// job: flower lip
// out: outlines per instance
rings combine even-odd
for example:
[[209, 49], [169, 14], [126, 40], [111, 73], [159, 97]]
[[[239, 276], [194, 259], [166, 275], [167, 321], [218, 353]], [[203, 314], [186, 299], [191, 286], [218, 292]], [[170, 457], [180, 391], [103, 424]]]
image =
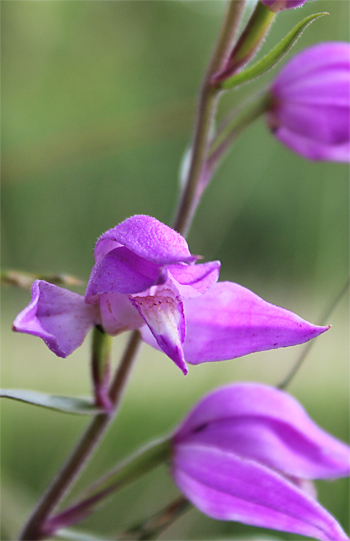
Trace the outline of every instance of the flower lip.
[[191, 255], [186, 240], [178, 233], [169, 227], [152, 217], [144, 215], [136, 215], [127, 219], [123, 222], [103, 234], [98, 240], [96, 244], [94, 253], [96, 262], [103, 258], [106, 254], [115, 248], [123, 246], [138, 256], [148, 261], [157, 265], [165, 265], [182, 262], [188, 263], [192, 263], [197, 260], [197, 256]]

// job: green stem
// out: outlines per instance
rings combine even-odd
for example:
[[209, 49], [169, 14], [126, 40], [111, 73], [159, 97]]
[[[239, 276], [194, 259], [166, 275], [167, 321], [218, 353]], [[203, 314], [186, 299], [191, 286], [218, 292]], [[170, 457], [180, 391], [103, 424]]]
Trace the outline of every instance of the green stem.
[[112, 406], [111, 402], [108, 395], [108, 389], [110, 377], [110, 367], [112, 343], [112, 336], [105, 333], [103, 329], [99, 326], [96, 326], [93, 331], [91, 367], [92, 375], [93, 388], [96, 406], [106, 409], [107, 412]]
[[205, 161], [210, 141], [210, 133], [217, 106], [220, 89], [216, 87], [211, 86], [210, 82], [213, 75], [218, 71], [223, 68], [232, 48], [242, 14], [244, 9], [245, 0], [230, 0], [228, 9], [220, 35], [201, 87], [192, 145], [191, 160], [187, 181], [184, 189], [181, 195], [174, 222], [173, 228], [186, 237], [192, 220], [199, 201], [196, 197], [197, 191], [197, 187]]
[[191, 504], [185, 497], [180, 496], [160, 511], [146, 520], [139, 523], [135, 526], [119, 536], [123, 539], [131, 541], [142, 540], [148, 540], [155, 539], [176, 520], [182, 516], [187, 511], [191, 508]]
[[226, 72], [232, 74], [242, 66], [247, 64], [256, 54], [260, 48], [267, 35], [276, 16], [277, 15], [259, 1], [251, 17], [230, 56], [230, 61], [224, 72], [218, 76], [222, 81], [225, 76]]
[[86, 497], [78, 501], [62, 512], [48, 520], [45, 525], [45, 531], [47, 535], [51, 535], [59, 529], [75, 524], [88, 516], [94, 511], [100, 502], [118, 490], [149, 472], [170, 457], [171, 449], [169, 437], [153, 442], [136, 453], [95, 483], [86, 493]]
[[237, 136], [240, 135], [242, 131], [263, 114], [265, 113], [268, 108], [270, 100], [270, 94], [265, 90], [252, 97], [237, 109], [233, 113], [230, 118], [219, 131], [210, 147], [208, 160], [211, 161], [218, 155], [222, 155], [223, 153]]
[[[314, 343], [315, 343], [315, 339], [306, 344], [300, 356], [285, 379], [277, 386], [280, 389], [286, 389], [302, 365]], [[330, 304], [326, 309], [319, 321], [319, 325], [324, 325], [327, 321], [331, 314], [345, 294], [349, 288], [349, 277], [345, 284], [342, 288], [337, 296]]]
[[93, 420], [78, 444], [57, 476], [44, 494], [24, 528], [20, 538], [21, 540], [34, 541], [42, 539], [45, 535], [43, 531], [43, 526], [49, 516], [64, 496], [69, 488], [73, 483], [91, 456], [99, 441], [117, 412], [119, 407], [125, 386], [136, 358], [136, 354], [139, 348], [141, 341], [141, 336], [139, 331], [134, 331], [132, 334], [111, 387], [109, 397], [111, 401], [113, 408], [109, 413], [104, 413], [96, 416]]

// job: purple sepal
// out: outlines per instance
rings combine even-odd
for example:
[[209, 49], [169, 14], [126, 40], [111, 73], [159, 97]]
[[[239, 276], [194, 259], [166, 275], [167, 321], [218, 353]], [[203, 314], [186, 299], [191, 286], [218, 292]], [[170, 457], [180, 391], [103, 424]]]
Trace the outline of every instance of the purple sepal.
[[305, 479], [342, 477], [349, 474], [350, 450], [347, 446], [318, 427], [309, 417], [297, 401], [286, 393], [265, 385], [253, 383], [238, 383], [220, 388], [203, 398], [188, 415], [173, 436], [173, 449], [172, 472], [175, 482], [187, 498], [204, 513], [216, 519], [239, 521], [246, 524], [280, 530], [312, 537], [325, 541], [344, 541], [349, 539], [334, 518], [314, 499], [315, 494], [310, 494], [310, 482]]
[[65, 358], [81, 345], [88, 331], [94, 326], [101, 323], [99, 311], [96, 306], [87, 305], [83, 296], [41, 280], [36, 280], [32, 287], [32, 296], [30, 304], [18, 314], [13, 324], [13, 329], [18, 332], [23, 332], [42, 338], [46, 344], [57, 356]]
[[262, 3], [275, 13], [277, 13], [286, 9], [290, 9], [302, 6], [308, 0], [261, 0]]
[[136, 215], [127, 219], [123, 222], [103, 234], [98, 240], [95, 247], [95, 260], [98, 261], [116, 247], [123, 246], [138, 256], [148, 261], [157, 265], [166, 265], [179, 262], [192, 262], [198, 259], [190, 254], [186, 240], [177, 232], [152, 217], [144, 215]]
[[284, 144], [299, 154], [311, 160], [324, 160], [346, 162], [350, 160], [350, 44], [340, 42], [329, 42], [319, 44], [304, 50], [293, 58], [280, 72], [271, 87], [271, 103], [267, 118], [268, 124], [275, 136]]
[[[327, 433], [315, 424], [295, 398], [282, 391], [262, 384], [252, 383], [240, 383], [223, 387], [211, 393], [201, 400], [190, 413], [177, 431], [174, 439], [175, 443], [184, 441], [198, 445], [211, 445], [257, 461], [278, 471], [283, 471], [286, 476], [304, 479], [327, 479], [348, 476], [350, 472], [350, 456], [348, 446]], [[197, 427], [203, 427], [199, 432]]]
[[[203, 295], [184, 301], [184, 308], [187, 332], [183, 347], [186, 362], [194, 364], [232, 359], [255, 352], [300, 344], [308, 341], [326, 331], [329, 327], [322, 327], [311, 324], [288, 310], [268, 303], [249, 290], [237, 284], [229, 282], [219, 282]], [[152, 346], [157, 347], [146, 328], [142, 328], [143, 339]]]
[[149, 288], [157, 281], [159, 274], [159, 266], [144, 259], [123, 247], [119, 247], [112, 250], [94, 265], [89, 280], [85, 295], [87, 302], [93, 302], [97, 296], [106, 293], [112, 293], [133, 294], [141, 292]]
[[295, 533], [325, 541], [348, 541], [348, 537], [334, 518], [317, 501], [276, 472], [254, 461], [215, 448], [186, 445], [179, 445], [174, 449], [173, 466], [173, 474], [175, 482], [183, 494], [200, 510], [207, 515], [217, 520], [236, 521], [255, 526]]
[[215, 284], [219, 277], [220, 268], [221, 264], [219, 260], [195, 265], [178, 264], [176, 265], [169, 265], [168, 270], [177, 283], [177, 287], [183, 299], [193, 298], [203, 294]]

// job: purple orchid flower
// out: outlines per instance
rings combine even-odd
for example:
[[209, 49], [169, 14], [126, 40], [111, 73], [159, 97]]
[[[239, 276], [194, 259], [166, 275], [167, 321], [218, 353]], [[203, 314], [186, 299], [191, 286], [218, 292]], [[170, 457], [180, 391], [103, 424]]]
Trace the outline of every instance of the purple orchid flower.
[[311, 160], [325, 160], [345, 162], [350, 161], [350, 44], [343, 42], [326, 42], [311, 47], [296, 55], [281, 71], [272, 85], [271, 90], [272, 99], [267, 118], [268, 123], [275, 136], [284, 144], [299, 154]]
[[14, 330], [39, 336], [57, 356], [66, 357], [80, 345], [91, 327], [100, 324], [107, 333], [114, 335], [124, 331], [142, 328], [143, 340], [166, 353], [186, 375], [187, 371], [186, 361], [192, 364], [229, 359], [259, 351], [303, 343], [326, 331], [330, 327], [319, 327], [307, 322], [291, 312], [266, 302], [247, 289], [229, 282], [214, 283], [218, 280], [220, 265], [218, 261], [196, 264], [197, 256], [191, 255], [184, 237], [152, 217], [140, 215], [129, 218], [100, 237], [95, 248], [95, 262], [84, 297], [40, 280], [33, 283], [31, 303], [14, 320]]
[[288, 9], [295, 8], [303, 5], [308, 0], [261, 0], [262, 3], [275, 13]]
[[313, 479], [331, 479], [348, 476], [350, 469], [350, 448], [324, 431], [315, 424], [296, 400], [286, 393], [266, 385], [255, 383], [237, 383], [220, 388], [203, 398], [194, 408], [175, 432], [172, 442], [173, 452], [171, 466], [173, 478], [182, 493], [202, 512], [215, 519], [238, 521], [246, 524], [299, 534], [325, 541], [346, 541], [348, 537], [334, 518], [316, 501], [312, 483]]

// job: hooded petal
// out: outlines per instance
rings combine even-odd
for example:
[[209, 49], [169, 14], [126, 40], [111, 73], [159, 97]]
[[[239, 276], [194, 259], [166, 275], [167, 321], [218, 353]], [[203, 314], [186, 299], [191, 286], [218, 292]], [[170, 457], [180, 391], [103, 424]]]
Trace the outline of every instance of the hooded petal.
[[335, 519], [313, 498], [277, 473], [258, 463], [218, 449], [201, 446], [183, 444], [174, 446], [172, 469], [174, 479], [178, 487], [190, 501], [204, 513], [216, 519], [237, 521], [247, 524], [304, 535], [324, 541], [344, 541], [349, 539]]
[[140, 257], [124, 247], [120, 247], [112, 250], [95, 264], [92, 270], [85, 295], [87, 302], [96, 302], [99, 295], [106, 293], [113, 293], [132, 294], [142, 292], [149, 288], [157, 281], [160, 271], [159, 266]]
[[185, 374], [188, 370], [184, 359], [182, 347], [186, 330], [183, 309], [183, 305], [178, 291], [171, 281], [167, 281], [163, 286], [154, 286], [150, 291], [140, 295], [130, 296], [131, 301], [147, 324], [160, 349], [166, 353]]
[[190, 413], [176, 432], [174, 438], [176, 444], [182, 443], [214, 447], [221, 450], [235, 453], [239, 456], [255, 460], [283, 473], [289, 477], [302, 479], [335, 478], [350, 475], [350, 448], [317, 426], [294, 398], [285, 392], [266, 385], [255, 383], [238, 383], [223, 387], [207, 395]]
[[193, 265], [180, 264], [174, 265], [169, 265], [168, 270], [176, 281], [177, 287], [183, 299], [196, 297], [204, 293], [216, 283], [218, 279], [221, 265], [220, 261], [213, 261], [208, 263]]
[[[184, 304], [187, 331], [184, 346], [185, 361], [192, 364], [231, 359], [255, 352], [304, 343], [324, 332], [330, 328], [312, 325], [295, 314], [289, 311], [266, 302], [249, 290], [237, 284], [229, 282], [221, 282], [216, 284], [205, 294], [197, 298], [186, 300]], [[143, 339], [151, 345], [155, 346], [154, 342], [145, 329], [143, 333]]]
[[46, 344], [57, 356], [65, 358], [81, 345], [89, 329], [101, 322], [98, 307], [85, 304], [84, 297], [68, 290], [56, 286], [41, 280], [36, 280], [32, 287], [32, 298], [30, 303], [16, 318], [13, 325], [15, 331], [31, 334], [42, 338]]
[[163, 265], [180, 262], [193, 262], [196, 258], [190, 254], [187, 243], [181, 235], [169, 227], [160, 222], [156, 219], [145, 215], [137, 215], [127, 219], [120, 224], [104, 233], [97, 241], [95, 249], [95, 260], [98, 261], [113, 249], [123, 245], [129, 250], [138, 256], [148, 261], [157, 265]]

